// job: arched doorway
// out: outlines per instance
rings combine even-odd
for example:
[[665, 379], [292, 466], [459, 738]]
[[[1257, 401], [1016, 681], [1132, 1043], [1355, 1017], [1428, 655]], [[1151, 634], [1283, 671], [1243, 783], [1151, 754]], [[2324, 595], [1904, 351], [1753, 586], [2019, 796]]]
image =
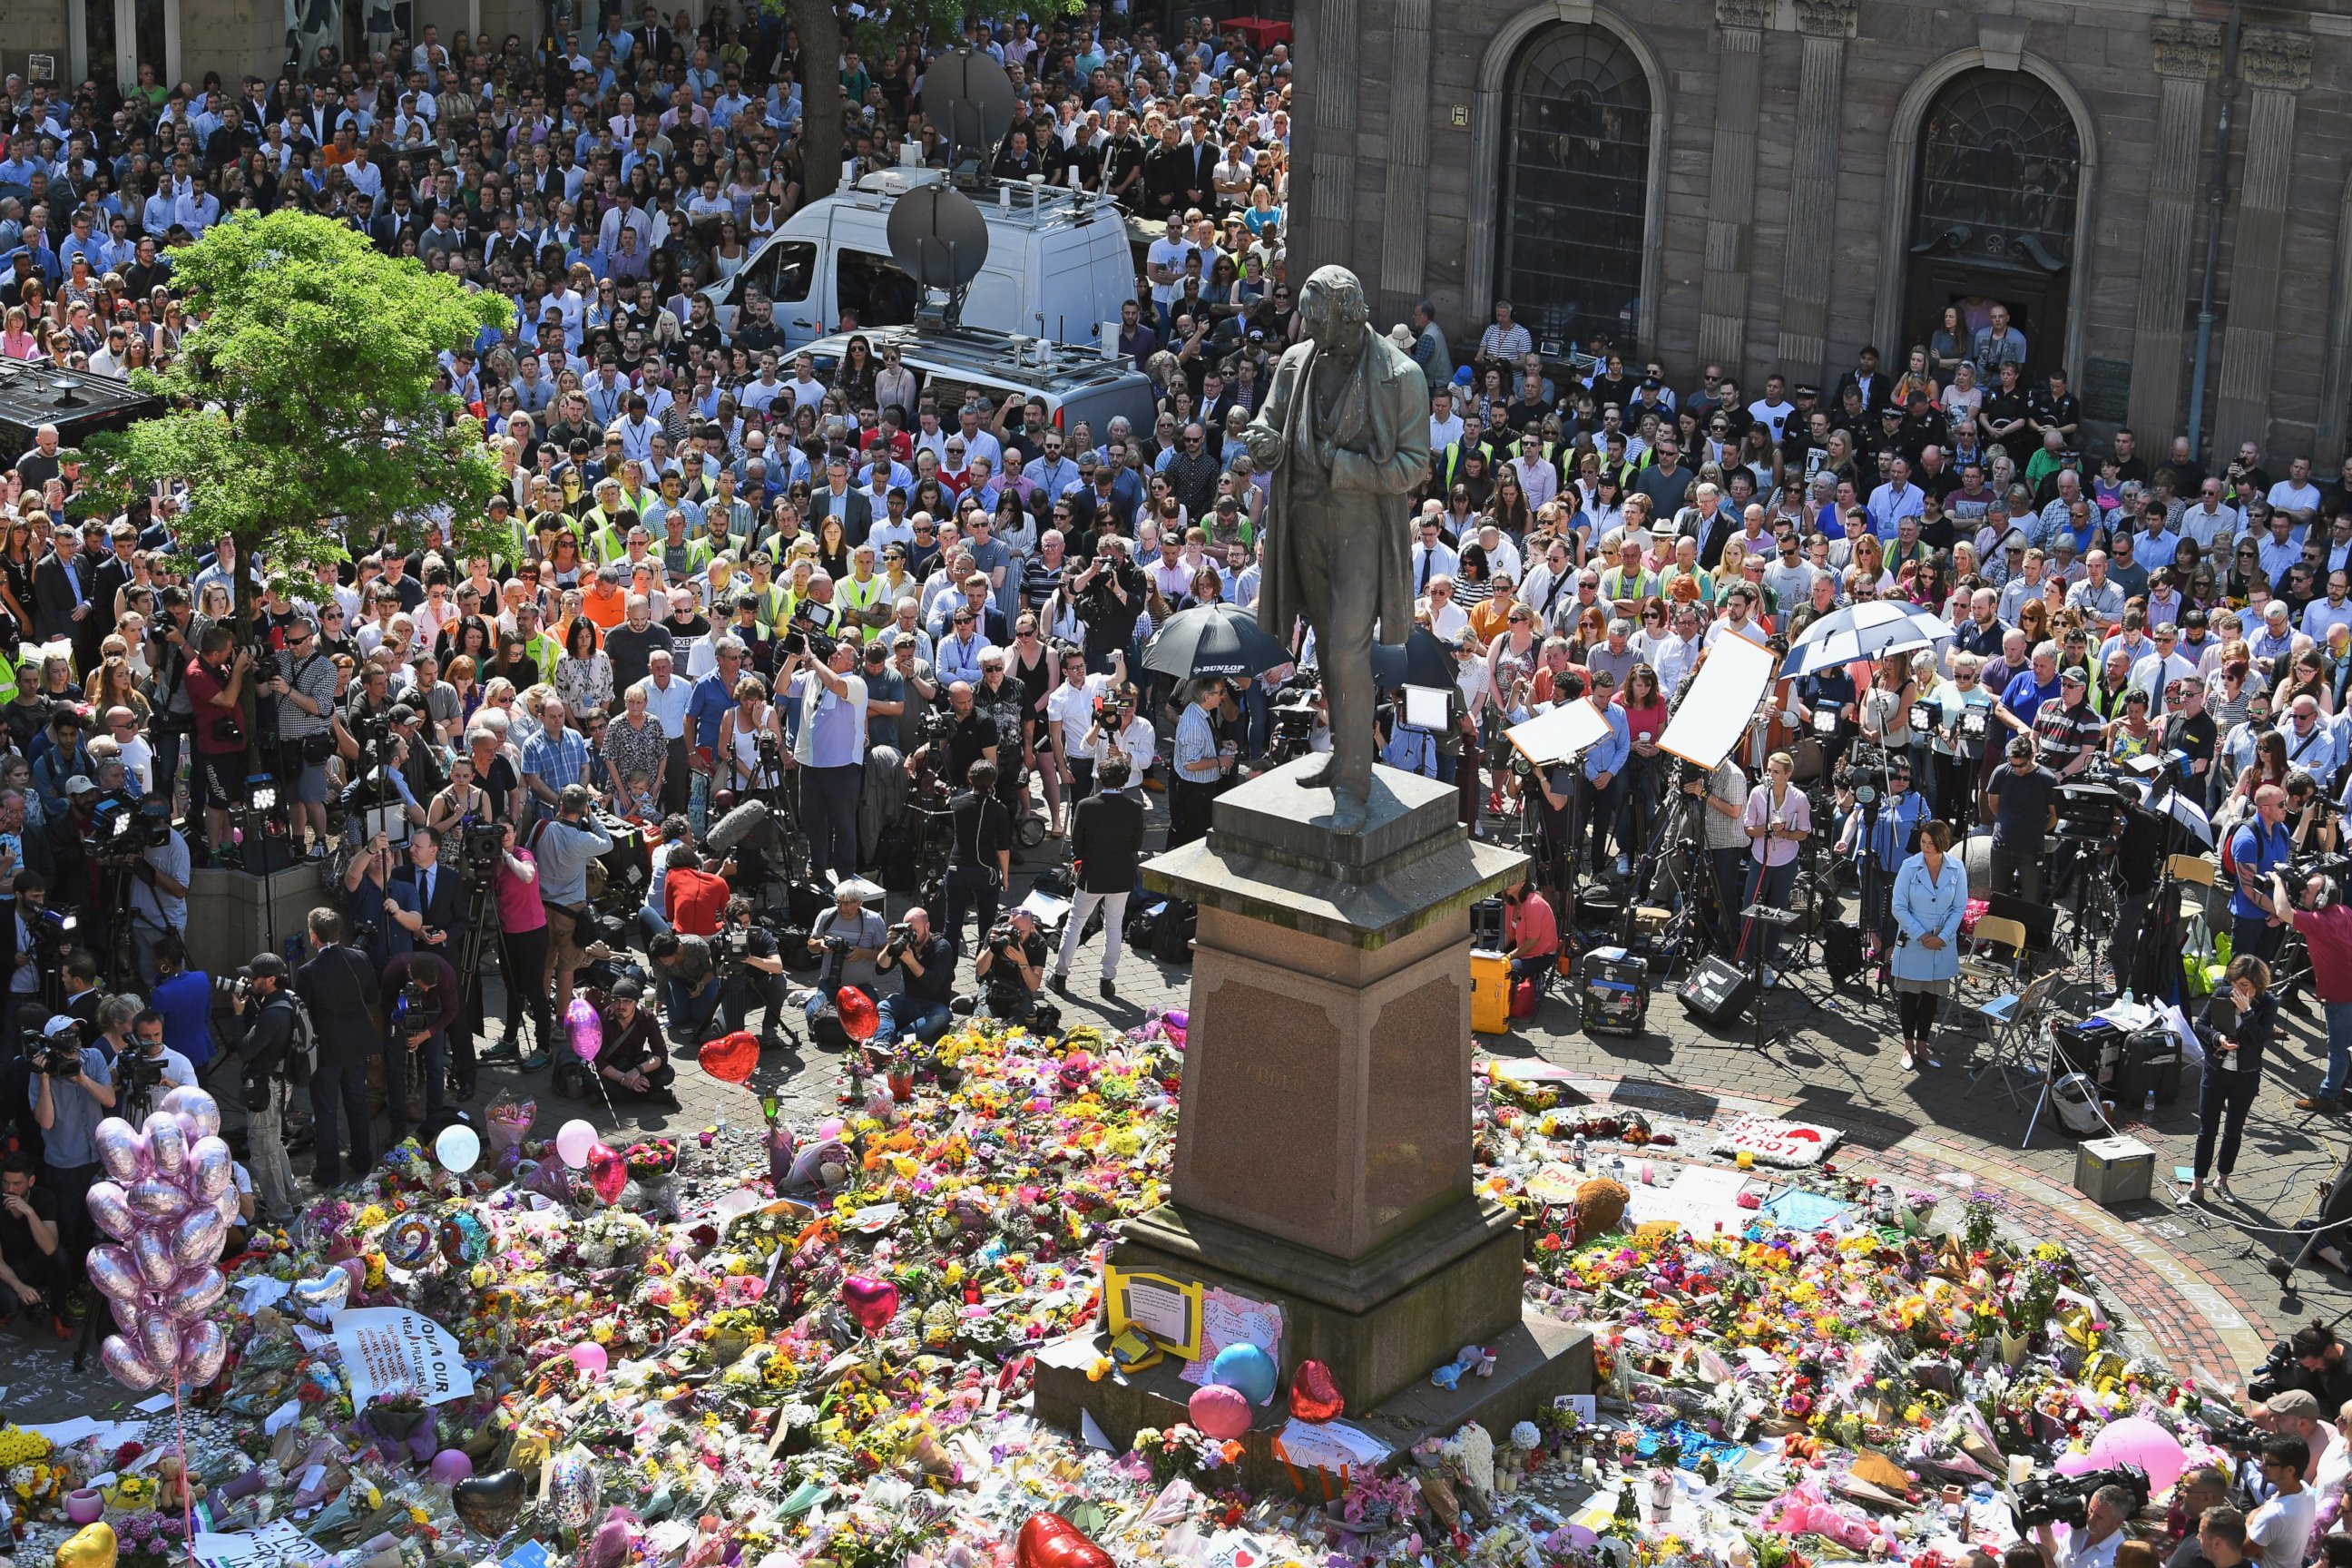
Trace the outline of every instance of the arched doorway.
[[2084, 163], [2081, 133], [2068, 107], [2047, 83], [2024, 71], [1976, 68], [1954, 77], [1938, 90], [1918, 130], [1916, 177], [1906, 235], [1909, 263], [1900, 342], [1885, 345], [1894, 353], [1929, 338], [1948, 306], [1958, 306], [1969, 331], [1985, 325], [1995, 302], [2007, 307], [2011, 323], [2027, 337], [2030, 371], [2036, 376], [2063, 364]]
[[1652, 159], [1653, 112], [1650, 82], [1639, 60], [1617, 34], [1596, 26], [1568, 24], [1547, 28], [1529, 40], [1511, 72], [1507, 96], [1501, 205], [1497, 211], [1494, 298], [1509, 300], [1549, 358], [1602, 336], [1631, 356], [1643, 340], [1643, 289]]

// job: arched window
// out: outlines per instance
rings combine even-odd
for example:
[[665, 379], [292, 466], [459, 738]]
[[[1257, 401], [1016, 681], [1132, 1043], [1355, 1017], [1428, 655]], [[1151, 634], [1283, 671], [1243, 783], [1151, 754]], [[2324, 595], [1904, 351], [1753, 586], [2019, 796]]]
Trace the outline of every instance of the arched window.
[[1913, 220], [1912, 248], [1983, 266], [2054, 273], [2072, 264], [2082, 158], [2080, 135], [2070, 112], [2049, 86], [2026, 72], [1979, 69], [1957, 77], [1939, 92], [1922, 128], [1918, 195]]
[[1514, 71], [1509, 99], [1496, 294], [1513, 302], [1516, 316], [1540, 342], [1580, 342], [1599, 333], [1629, 353], [1638, 340], [1651, 147], [1652, 88], [1637, 58], [1612, 32], [1591, 26], [1565, 26], [1542, 32], [1530, 42]]

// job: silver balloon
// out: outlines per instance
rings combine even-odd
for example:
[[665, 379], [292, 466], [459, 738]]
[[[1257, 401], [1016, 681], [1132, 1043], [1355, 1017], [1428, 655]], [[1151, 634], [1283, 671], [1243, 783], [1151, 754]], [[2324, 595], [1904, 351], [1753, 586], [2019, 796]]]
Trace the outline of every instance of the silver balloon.
[[184, 1319], [197, 1318], [207, 1312], [226, 1296], [228, 1281], [217, 1268], [207, 1267], [182, 1276], [164, 1294], [163, 1306], [173, 1317]]
[[228, 1144], [216, 1135], [199, 1138], [191, 1147], [188, 1154], [192, 1193], [199, 1201], [209, 1202], [234, 1185], [234, 1159]]
[[100, 1246], [92, 1249], [88, 1256], [86, 1268], [90, 1282], [109, 1300], [129, 1303], [136, 1303], [148, 1288], [142, 1268], [134, 1259], [132, 1252], [122, 1247]]
[[179, 1380], [191, 1387], [199, 1387], [211, 1382], [219, 1373], [229, 1348], [226, 1335], [215, 1323], [206, 1321], [189, 1325], [181, 1335], [181, 1352], [176, 1370]]
[[87, 1194], [88, 1207], [94, 1223], [105, 1233], [118, 1242], [126, 1241], [140, 1226], [142, 1220], [129, 1205], [125, 1188], [110, 1180], [92, 1184]]
[[163, 1109], [193, 1119], [195, 1138], [217, 1135], [222, 1125], [218, 1102], [209, 1091], [191, 1086], [183, 1086], [168, 1091], [162, 1103]]
[[109, 1117], [100, 1122], [92, 1134], [100, 1163], [111, 1177], [120, 1183], [130, 1184], [149, 1173], [152, 1164], [145, 1138], [121, 1118]]
[[188, 1153], [188, 1142], [173, 1113], [156, 1110], [147, 1116], [143, 1129], [154, 1167], [159, 1173], [167, 1176], [177, 1176], [185, 1166]]
[[175, 1258], [171, 1237], [162, 1229], [151, 1228], [139, 1232], [131, 1241], [130, 1253], [147, 1288], [159, 1290], [168, 1286], [182, 1269]]
[[175, 1366], [181, 1354], [181, 1336], [177, 1326], [168, 1315], [160, 1311], [150, 1310], [142, 1319], [137, 1327], [138, 1343], [143, 1358], [152, 1367], [165, 1368]]
[[109, 1335], [101, 1346], [101, 1359], [108, 1371], [125, 1385], [134, 1390], [146, 1390], [162, 1381], [162, 1373], [141, 1355], [141, 1352], [121, 1335]]
[[[213, 1208], [189, 1211], [172, 1229], [171, 1255], [175, 1266], [173, 1273], [218, 1261], [227, 1233], [227, 1222]], [[159, 1288], [170, 1281], [158, 1281]]]
[[144, 1221], [170, 1221], [191, 1206], [188, 1194], [177, 1183], [160, 1174], [142, 1178], [131, 1184], [126, 1194], [129, 1206]]

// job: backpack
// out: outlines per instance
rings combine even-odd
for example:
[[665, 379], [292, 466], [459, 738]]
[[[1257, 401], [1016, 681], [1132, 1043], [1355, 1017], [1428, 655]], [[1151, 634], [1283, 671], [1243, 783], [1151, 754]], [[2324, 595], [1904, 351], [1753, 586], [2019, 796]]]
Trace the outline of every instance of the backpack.
[[289, 990], [279, 993], [291, 1005], [294, 1015], [293, 1033], [276, 1068], [277, 1075], [291, 1086], [299, 1088], [308, 1086], [317, 1065], [317, 1038], [314, 1026], [307, 1005], [298, 994]]

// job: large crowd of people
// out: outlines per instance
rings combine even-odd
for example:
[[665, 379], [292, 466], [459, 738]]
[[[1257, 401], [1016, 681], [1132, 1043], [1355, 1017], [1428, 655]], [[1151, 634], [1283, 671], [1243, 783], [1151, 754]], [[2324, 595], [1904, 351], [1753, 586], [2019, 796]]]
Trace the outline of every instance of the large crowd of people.
[[[1297, 324], [1283, 247], [1287, 47], [1188, 21], [1168, 34], [1103, 10], [969, 30], [1015, 83], [1015, 120], [992, 172], [1107, 191], [1150, 231], [1117, 349], [1150, 380], [1151, 424], [1056, 422], [1044, 402], [921, 375], [855, 329], [838, 363], [795, 349], [757, 290], [723, 327], [696, 289], [731, 276], [803, 198], [799, 47], [776, 13], [715, 6], [700, 26], [614, 15], [551, 48], [457, 35], [236, 84], [61, 97], [13, 81], [0, 181], [2, 355], [124, 376], [181, 352], [172, 254], [236, 210], [302, 206], [515, 302], [512, 323], [443, 356], [453, 401], [481, 416], [507, 482], [479, 503], [488, 550], [352, 538], [347, 562], [255, 561], [195, 531], [169, 489], [115, 510], [47, 429], [0, 480], [0, 606], [16, 624], [0, 675], [0, 879], [14, 895], [0, 1104], [73, 1229], [97, 1163], [89, 1140], [149, 1018], [169, 1075], [236, 1058], [259, 1203], [282, 1214], [299, 1200], [289, 1141], [327, 1184], [476, 1093], [478, 1062], [499, 1052], [572, 1093], [668, 1098], [673, 1048], [752, 1025], [766, 1040], [875, 1005], [885, 1038], [937, 1037], [966, 994], [1005, 1016], [1047, 1016], [1090, 941], [1112, 995], [1144, 849], [1205, 833], [1215, 795], [1275, 760], [1328, 746], [1309, 647], [1252, 678], [1181, 680], [1144, 668], [1151, 635], [1193, 605], [1256, 603], [1270, 489], [1242, 437]], [[1450, 326], [1424, 305], [1391, 333], [1429, 377], [1431, 471], [1410, 499], [1414, 612], [1457, 673], [1443, 725], [1381, 707], [1381, 759], [1454, 785], [1465, 827], [1532, 850], [1506, 942], [1538, 986], [1579, 927], [1580, 890], [1645, 886], [1681, 789], [1716, 940], [1779, 982], [1779, 934], [1738, 911], [1784, 902], [1809, 858], [1850, 866], [1901, 1014], [1906, 1064], [1928, 1067], [1969, 892], [1965, 838], [1987, 826], [1995, 890], [2041, 899], [2061, 790], [2094, 769], [2146, 756], [2222, 829], [2239, 962], [2208, 1016], [2242, 1075], [2258, 1074], [2270, 971], [2290, 930], [2317, 953], [2352, 948], [2329, 886], [2288, 889], [2275, 872], [2333, 843], [2352, 738], [2352, 479], [2246, 448], [2208, 468], [2186, 437], [2146, 452], [2129, 429], [2093, 444], [2065, 376], [1999, 311], [1954, 311], [1892, 371], [1866, 348], [1828, 393], [1771, 374], [1750, 393], [1716, 364], [1685, 377], [1602, 342], [1544, 353], [1504, 302], [1489, 322]], [[1658, 740], [1708, 652], [1729, 637], [1784, 648], [1820, 616], [1883, 597], [1946, 616], [1956, 636], [1772, 685], [1748, 741], [1710, 772], [1680, 772]], [[216, 1009], [183, 940], [194, 868], [320, 863], [320, 907]], [[942, 148], [917, 97], [927, 53], [910, 42], [886, 64], [845, 57], [846, 176]], [[1582, 701], [1605, 730], [1580, 756], [1528, 765], [1503, 731], [1551, 705]], [[824, 892], [803, 931], [817, 979], [796, 984], [768, 913], [780, 879]], [[2352, 965], [2313, 964], [2330, 1022], [2329, 1110], [2352, 1069]], [[576, 986], [605, 1011], [604, 1053], [576, 1069], [551, 1048]], [[1009, 896], [1014, 877], [1076, 860], [1058, 934]], [[2226, 1179], [2246, 1085], [2208, 1076]], [[646, 884], [610, 922], [614, 855], [639, 844]], [[502, 1029], [484, 1016], [488, 967], [503, 976]], [[2118, 859], [2126, 904], [2153, 877]]]

